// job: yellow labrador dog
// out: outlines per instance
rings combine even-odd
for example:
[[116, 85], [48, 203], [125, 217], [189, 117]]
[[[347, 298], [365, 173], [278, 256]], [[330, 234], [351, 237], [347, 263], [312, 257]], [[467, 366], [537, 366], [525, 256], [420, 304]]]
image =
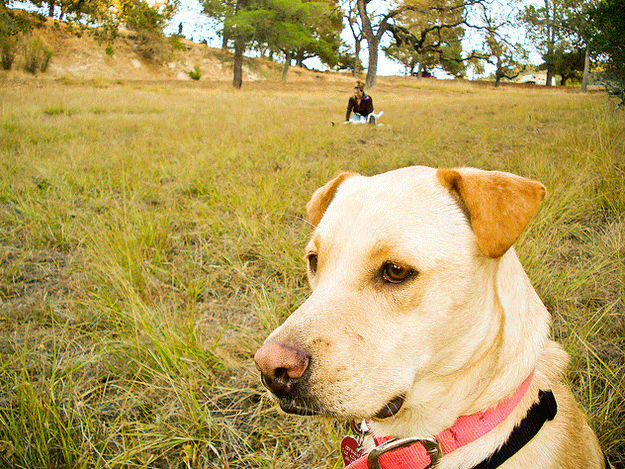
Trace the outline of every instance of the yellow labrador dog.
[[322, 415], [363, 422], [361, 430], [369, 444], [349, 443], [342, 449], [350, 468], [438, 468], [442, 469], [497, 468], [603, 468], [606, 463], [594, 433], [562, 379], [568, 356], [558, 344], [550, 340], [550, 316], [528, 279], [512, 246], [535, 213], [546, 192], [541, 183], [508, 173], [465, 168], [453, 169], [409, 167], [370, 177], [345, 172], [316, 191], [306, 208], [315, 230], [306, 248], [309, 280], [313, 291], [309, 299], [269, 336], [254, 358], [264, 383], [285, 412], [304, 415]]

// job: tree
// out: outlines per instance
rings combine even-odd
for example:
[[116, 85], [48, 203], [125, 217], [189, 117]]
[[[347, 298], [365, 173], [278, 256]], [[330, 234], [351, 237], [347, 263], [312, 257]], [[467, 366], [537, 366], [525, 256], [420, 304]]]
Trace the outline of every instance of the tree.
[[246, 42], [251, 36], [252, 32], [250, 27], [240, 20], [236, 15], [243, 15], [250, 6], [250, 0], [200, 0], [205, 14], [221, 23], [223, 27], [222, 31], [223, 39], [223, 48], [227, 48], [228, 40], [234, 39], [233, 83], [233, 87], [240, 89], [242, 85], [242, 70], [243, 56], [246, 46]]
[[[413, 0], [411, 4], [405, 4], [405, 10], [395, 17], [391, 30], [395, 38], [395, 43], [385, 49], [392, 56], [398, 57], [402, 63], [414, 64], [412, 68], [418, 65], [420, 74], [423, 70], [439, 66], [452, 75], [459, 77], [465, 75], [466, 67], [461, 57], [462, 53], [462, 40], [464, 36], [464, 30], [459, 24], [463, 23], [463, 10], [450, 8], [449, 2], [439, 0], [425, 4], [421, 2], [417, 3]], [[449, 25], [446, 27], [430, 29], [441, 24]], [[427, 32], [421, 37], [423, 31]]]
[[341, 45], [340, 35], [343, 28], [343, 16], [337, 0], [318, 0], [315, 2], [310, 2], [312, 9], [310, 19], [310, 33], [312, 37], [313, 41], [308, 41], [304, 47], [299, 47], [296, 52], [296, 60], [298, 66], [303, 67], [303, 61], [308, 58], [317, 57], [324, 63], [331, 67], [336, 66], [339, 59], [338, 52]]
[[570, 48], [565, 44], [559, 44], [556, 48], [550, 58], [549, 63], [552, 65], [554, 73], [561, 76], [560, 86], [564, 86], [571, 80], [582, 81], [585, 63], [586, 49], [580, 49]]
[[521, 16], [522, 21], [528, 26], [530, 33], [541, 50], [547, 73], [546, 82], [546, 86], [551, 86], [554, 74], [553, 55], [556, 44], [559, 38], [559, 31], [555, 24], [560, 20], [561, 4], [561, 0], [544, 0], [544, 6], [538, 7], [531, 5], [526, 8]]
[[285, 80], [291, 61], [296, 59], [300, 65], [304, 59], [313, 56], [324, 57], [332, 66], [336, 64], [336, 56], [335, 52], [338, 48], [338, 34], [334, 36], [326, 31], [325, 35], [319, 34], [325, 24], [325, 20], [330, 19], [326, 16], [328, 4], [319, 2], [304, 2], [300, 0], [266, 0], [262, 9], [258, 9], [248, 16], [248, 20], [254, 30], [252, 38], [255, 42], [267, 44], [268, 47], [281, 51], [285, 58], [283, 73], [283, 80]]
[[76, 21], [82, 25], [89, 24], [95, 27], [95, 34], [101, 37], [112, 40], [116, 37], [119, 26], [125, 24], [139, 32], [143, 38], [163, 38], [162, 29], [167, 19], [171, 18], [177, 6], [177, 0], [164, 0], [159, 3], [149, 3], [145, 0], [30, 0], [31, 4], [40, 7], [48, 4], [48, 12], [51, 17], [56, 6], [61, 7], [60, 16], [68, 21]]
[[[578, 55], [583, 55], [583, 65], [581, 69], [582, 75], [582, 91], [586, 92], [589, 78], [591, 51], [589, 45], [588, 27], [589, 23], [589, 19], [587, 11], [596, 0], [589, 0], [580, 1], [572, 0], [566, 0], [562, 23], [558, 25], [563, 34], [570, 46], [568, 51], [564, 52], [572, 54], [571, 56], [565, 58], [565, 62], [576, 61]], [[556, 49], [556, 54], [561, 53]], [[565, 68], [564, 73], [567, 73]]]
[[[439, 55], [440, 63], [454, 75], [461, 76], [464, 72], [465, 63], [471, 57], [463, 57], [461, 42], [450, 42], [446, 33], [452, 30], [460, 31], [462, 28], [470, 26], [466, 20], [466, 11], [470, 6], [479, 4], [484, 0], [404, 0], [383, 14], [368, 16], [367, 5], [372, 0], [357, 0], [358, 11], [362, 23], [363, 33], [368, 45], [369, 59], [366, 82], [366, 86], [370, 88], [375, 86], [377, 74], [378, 52], [380, 42], [385, 33], [390, 32], [399, 47], [403, 44], [409, 44], [417, 53], [433, 52]], [[419, 27], [414, 26], [410, 28], [404, 26], [399, 19], [409, 13], [427, 18]], [[463, 36], [458, 32], [458, 38]]]
[[417, 53], [414, 49], [405, 44], [399, 46], [396, 44], [392, 44], [383, 49], [386, 55], [401, 63], [405, 69], [405, 75], [410, 76], [414, 75], [414, 71], [418, 66], [418, 73], [420, 77], [425, 67], [424, 63], [426, 60], [422, 54]]
[[224, 24], [224, 37], [234, 38], [233, 84], [233, 88], [241, 89], [243, 75], [242, 71], [243, 57], [246, 47], [246, 43], [250, 40], [254, 32], [253, 26], [247, 21], [249, 0], [237, 0], [236, 3], [234, 15], [226, 17]]
[[[523, 12], [520, 18], [529, 28], [530, 33], [542, 52], [544, 63], [541, 68], [546, 69], [547, 73], [546, 85], [550, 87], [554, 74], [566, 75], [564, 82], [576, 76], [578, 71], [583, 75], [583, 82], [587, 83], [589, 64], [589, 51], [587, 47], [587, 9], [589, 0], [581, 2], [577, 0], [544, 0], [544, 7], [528, 6]], [[580, 67], [580, 56], [583, 56]]]
[[204, 0], [204, 11], [210, 16], [224, 22], [223, 35], [234, 42], [233, 86], [238, 89], [242, 87], [242, 65], [244, 52], [254, 44], [260, 49], [280, 50], [285, 58], [284, 78], [294, 57], [300, 63], [307, 58], [315, 55], [333, 66], [338, 60], [337, 54], [339, 46], [339, 25], [343, 22], [336, 14], [338, 10], [333, 1], [277, 0], [234, 0], [219, 3], [215, 0]]
[[591, 20], [588, 30], [590, 45], [600, 59], [604, 60], [606, 69], [604, 73], [606, 90], [612, 95], [620, 99], [620, 107], [625, 106], [625, 27], [625, 0], [603, 0], [595, 6], [589, 8], [587, 12]]
[[[200, 0], [200, 4], [202, 5], [204, 14], [205, 14], [209, 17], [214, 19], [223, 26], [228, 18], [232, 17], [239, 9], [239, 4], [238, 0]], [[228, 41], [229, 39], [224, 30], [222, 28], [222, 48], [227, 50]]]
[[560, 74], [563, 78], [564, 83], [573, 78], [578, 79], [581, 75], [582, 91], [586, 91], [590, 66], [591, 49], [589, 45], [589, 23], [588, 10], [595, 0], [545, 0], [545, 6], [540, 8], [527, 7], [520, 18], [529, 28], [530, 33], [534, 40], [541, 49], [544, 62], [541, 68], [547, 70], [548, 77], [547, 86], [551, 85], [551, 78], [556, 74]]
[[341, 41], [341, 46], [339, 50], [337, 59], [337, 63], [335, 67], [336, 70], [350, 70], [354, 76], [358, 73], [361, 67], [361, 64], [358, 58], [351, 52], [349, 46], [345, 42]]
[[166, 20], [171, 18], [175, 10], [175, 4], [169, 2], [161, 4], [156, 4], [150, 5], [144, 0], [125, 0], [119, 6], [118, 14], [120, 21], [130, 28], [137, 32], [140, 51], [144, 57], [149, 60], [162, 61], [166, 60], [166, 54], [169, 46], [163, 34], [163, 28], [166, 24]]
[[347, 12], [346, 17], [351, 34], [354, 41], [354, 56], [353, 60], [348, 60], [345, 56], [342, 60], [346, 63], [350, 63], [353, 76], [358, 76], [361, 68], [360, 55], [362, 42], [364, 38], [363, 31], [359, 19], [357, 4], [357, 0], [345, 0], [343, 8]]
[[520, 62], [526, 58], [526, 53], [520, 44], [512, 44], [508, 41], [500, 37], [495, 32], [490, 32], [486, 41], [486, 48], [485, 61], [495, 66], [495, 87], [499, 86], [500, 81], [504, 78], [510, 80], [517, 78], [527, 67]]
[[482, 68], [480, 62], [485, 62], [495, 66], [495, 87], [499, 86], [500, 81], [504, 78], [511, 80], [518, 77], [526, 68], [525, 62], [527, 58], [527, 53], [521, 45], [509, 37], [513, 29], [513, 25], [509, 18], [510, 12], [500, 12], [484, 7], [480, 9], [481, 11], [481, 21], [483, 25], [481, 30], [484, 34], [484, 49], [474, 54], [476, 58], [474, 65], [481, 71]]
[[0, 64], [4, 70], [10, 70], [13, 64], [17, 51], [18, 37], [22, 34], [26, 33], [32, 29], [32, 24], [27, 14], [21, 11], [7, 9], [4, 3], [0, 3]]
[[367, 43], [369, 55], [366, 82], [366, 88], [372, 88], [375, 86], [377, 75], [378, 53], [380, 41], [382, 37], [389, 29], [389, 21], [395, 13], [391, 12], [390, 14], [385, 15], [379, 23], [375, 32], [370, 18], [367, 12], [367, 4], [372, 0], [357, 0], [357, 10], [361, 21], [362, 33]]

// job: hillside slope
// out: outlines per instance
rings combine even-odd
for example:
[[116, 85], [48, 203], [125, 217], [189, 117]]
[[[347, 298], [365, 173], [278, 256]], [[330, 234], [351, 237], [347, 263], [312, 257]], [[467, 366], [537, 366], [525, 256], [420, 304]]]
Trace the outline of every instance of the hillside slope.
[[[169, 41], [145, 46], [134, 31], [122, 29], [112, 44], [96, 40], [95, 36], [89, 31], [81, 31], [64, 23], [49, 19], [37, 26], [27, 37], [22, 37], [16, 48], [17, 54], [12, 68], [8, 72], [0, 69], [0, 79], [27, 79], [36, 77], [40, 79], [52, 79], [91, 80], [95, 79], [118, 80], [132, 79], [141, 80], [190, 80], [189, 73], [197, 64], [203, 74], [201, 80], [218, 81], [230, 81], [232, 77], [232, 53], [182, 39], [178, 41], [178, 47], [172, 47]], [[244, 81], [251, 81], [279, 79], [282, 65], [263, 58], [246, 58], [244, 65]], [[27, 48], [34, 43], [53, 53], [45, 72], [39, 72], [35, 75], [26, 71]], [[347, 79], [339, 74], [329, 74], [291, 67], [288, 80], [315, 79]], [[156, 51], [145, 50], [152, 48]], [[151, 55], [156, 57], [146, 58]]]

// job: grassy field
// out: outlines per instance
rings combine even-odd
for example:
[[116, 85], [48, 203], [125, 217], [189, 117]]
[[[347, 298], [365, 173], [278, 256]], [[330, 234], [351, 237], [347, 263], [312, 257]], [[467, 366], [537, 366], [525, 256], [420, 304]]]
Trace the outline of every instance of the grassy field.
[[568, 379], [615, 467], [625, 466], [625, 118], [603, 94], [583, 94], [541, 89], [489, 88], [424, 80], [383, 79], [372, 93], [377, 109], [386, 111], [379, 128], [330, 125], [342, 121], [352, 83], [247, 84], [240, 93], [218, 83], [0, 82], [0, 468], [340, 468], [338, 448], [346, 423], [286, 416], [275, 409], [261, 387], [251, 357], [262, 341], [308, 294], [302, 252], [310, 229], [302, 219], [305, 204], [315, 189], [343, 169], [371, 174], [406, 165], [471, 166], [509, 171], [541, 180], [550, 190], [541, 210], [517, 244], [522, 263], [554, 318], [553, 336], [572, 354]]

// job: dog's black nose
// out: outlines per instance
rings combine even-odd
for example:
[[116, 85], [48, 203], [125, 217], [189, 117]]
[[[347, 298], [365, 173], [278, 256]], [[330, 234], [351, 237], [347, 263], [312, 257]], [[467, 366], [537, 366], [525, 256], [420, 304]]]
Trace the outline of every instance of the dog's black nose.
[[274, 342], [270, 342], [264, 344], [255, 354], [254, 358], [257, 369], [261, 372], [262, 383], [273, 393], [280, 398], [287, 397], [292, 391], [308, 367], [310, 360], [308, 354], [299, 348], [293, 345], [282, 344]]

